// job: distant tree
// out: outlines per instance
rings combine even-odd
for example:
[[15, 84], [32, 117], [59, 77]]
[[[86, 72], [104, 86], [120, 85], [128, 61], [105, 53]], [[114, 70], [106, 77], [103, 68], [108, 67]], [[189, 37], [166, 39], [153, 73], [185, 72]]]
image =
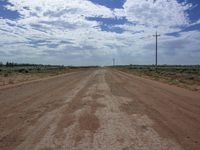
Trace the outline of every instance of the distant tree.
[[6, 62], [6, 67], [9, 67], [10, 63], [8, 62]]
[[6, 62], [6, 67], [12, 67], [16, 64], [15, 63], [11, 62]]

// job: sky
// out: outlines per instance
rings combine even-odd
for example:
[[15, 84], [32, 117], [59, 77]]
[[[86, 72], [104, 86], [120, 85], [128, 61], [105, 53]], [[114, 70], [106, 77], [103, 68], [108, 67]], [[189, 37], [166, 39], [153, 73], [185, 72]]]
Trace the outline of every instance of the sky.
[[9, 61], [21, 63], [55, 64], [70, 65], [111, 65], [114, 57], [117, 65], [132, 64], [154, 64], [155, 60], [155, 38], [153, 35], [157, 32], [161, 35], [158, 39], [158, 64], [200, 64], [200, 0], [0, 0], [0, 61], [3, 62]]

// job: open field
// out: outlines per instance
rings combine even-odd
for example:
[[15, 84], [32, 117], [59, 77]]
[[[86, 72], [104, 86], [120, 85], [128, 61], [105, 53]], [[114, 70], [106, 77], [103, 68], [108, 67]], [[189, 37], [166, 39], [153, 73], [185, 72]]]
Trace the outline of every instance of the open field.
[[196, 91], [200, 92], [200, 67], [199, 65], [193, 66], [177, 66], [173, 65], [169, 66], [169, 65], [158, 66], [157, 71], [156, 71], [154, 66], [147, 65], [141, 66], [143, 65], [131, 65], [127, 66], [118, 66], [114, 67], [122, 71], [126, 72], [139, 76], [152, 79], [174, 85], [194, 91]]
[[8, 66], [10, 67], [4, 66], [0, 66], [0, 87], [7, 86], [20, 83], [36, 80], [38, 80], [44, 78], [55, 76], [67, 73], [83, 70], [86, 70], [86, 68], [82, 67], [69, 67], [59, 66], [41, 65], [26, 65], [28, 66], [22, 65], [18, 65], [20, 66]]
[[0, 93], [0, 149], [5, 150], [136, 150], [200, 150], [200, 93], [143, 78], [113, 69], [88, 69], [84, 71], [78, 71], [47, 79], [11, 87], [1, 88]]

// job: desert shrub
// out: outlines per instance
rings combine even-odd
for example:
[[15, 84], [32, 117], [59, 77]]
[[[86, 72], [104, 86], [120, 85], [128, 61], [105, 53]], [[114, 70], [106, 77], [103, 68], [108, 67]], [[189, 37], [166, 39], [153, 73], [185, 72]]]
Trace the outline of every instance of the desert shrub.
[[9, 73], [4, 73], [4, 77], [8, 77], [9, 75]]
[[195, 78], [194, 76], [189, 76], [191, 77], [187, 77], [187, 79], [192, 80], [196, 79]]
[[147, 69], [150, 71], [154, 71], [154, 69], [152, 68]]
[[19, 69], [18, 72], [21, 73], [29, 73], [29, 71], [30, 70], [26, 69], [22, 68], [24, 69]]

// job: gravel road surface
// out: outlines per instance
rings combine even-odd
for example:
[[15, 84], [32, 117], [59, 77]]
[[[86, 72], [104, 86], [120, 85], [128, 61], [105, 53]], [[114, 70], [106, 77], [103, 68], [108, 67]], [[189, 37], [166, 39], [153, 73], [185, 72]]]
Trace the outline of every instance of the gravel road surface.
[[145, 79], [112, 69], [90, 69], [92, 70], [80, 71], [47, 79], [0, 89], [0, 150], [183, 150], [200, 150], [200, 93], [197, 93], [151, 80]]

